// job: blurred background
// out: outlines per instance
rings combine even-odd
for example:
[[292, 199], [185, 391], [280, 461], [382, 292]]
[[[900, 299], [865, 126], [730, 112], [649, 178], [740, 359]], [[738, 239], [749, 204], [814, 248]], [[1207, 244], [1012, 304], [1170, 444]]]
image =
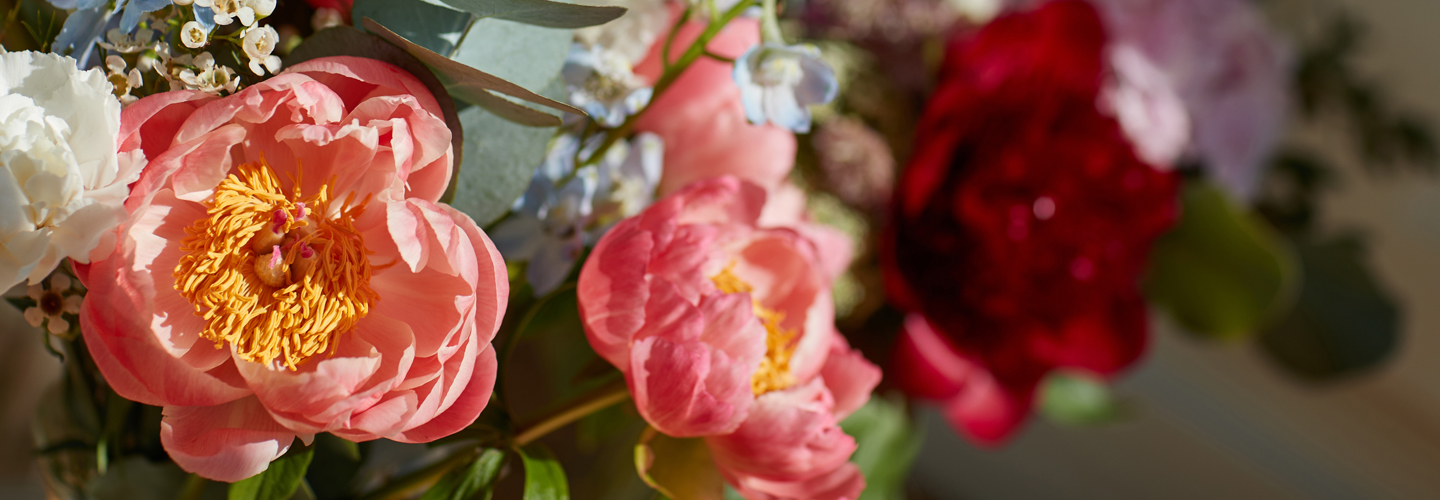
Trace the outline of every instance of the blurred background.
[[[1368, 241], [1364, 260], [1402, 311], [1398, 345], [1376, 369], [1334, 380], [1306, 380], [1276, 366], [1257, 342], [1223, 343], [1180, 334], [1163, 313], [1154, 315], [1153, 347], [1141, 364], [1119, 380], [1114, 390], [1132, 412], [1122, 421], [1086, 428], [1063, 427], [1037, 417], [1010, 445], [998, 450], [980, 449], [958, 437], [933, 408], [920, 406], [916, 413], [924, 428], [924, 443], [907, 488], [913, 499], [1067, 498], [1435, 498], [1440, 489], [1440, 362], [1440, 310], [1427, 307], [1440, 293], [1440, 205], [1440, 179], [1408, 168], [1377, 174], [1346, 145], [1351, 132], [1341, 124], [1297, 122], [1290, 129], [1290, 141], [1332, 161], [1337, 183], [1321, 197], [1321, 233], [1360, 232]], [[1440, 48], [1440, 3], [1429, 0], [1271, 0], [1264, 3], [1280, 30], [1306, 31], [1309, 8], [1344, 9], [1367, 30], [1353, 60], [1360, 74], [1383, 87], [1390, 102], [1426, 118], [1440, 117], [1440, 67], [1433, 52]], [[28, 326], [16, 309], [0, 306], [0, 447], [0, 498], [43, 498], [43, 491], [33, 460], [31, 428], [34, 409], [44, 389], [59, 377], [60, 364], [40, 347], [41, 332]]]

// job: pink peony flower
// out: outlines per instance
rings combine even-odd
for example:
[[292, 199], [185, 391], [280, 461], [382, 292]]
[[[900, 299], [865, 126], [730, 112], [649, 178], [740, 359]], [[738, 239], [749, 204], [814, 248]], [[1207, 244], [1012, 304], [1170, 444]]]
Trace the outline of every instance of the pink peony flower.
[[[733, 65], [701, 57], [651, 103], [637, 124], [637, 130], [655, 133], [664, 140], [666, 148], [660, 194], [673, 192], [695, 181], [727, 175], [733, 175], [771, 189], [781, 184], [792, 169], [797, 148], [795, 136], [788, 130], [772, 125], [753, 125], [747, 120], [741, 100], [741, 93], [732, 76]], [[758, 20], [742, 18], [732, 21], [707, 46], [710, 52], [736, 59], [760, 41]], [[634, 73], [653, 82], [659, 78], [665, 34], [652, 47], [648, 57], [637, 66]], [[670, 60], [675, 61], [705, 28], [703, 24], [693, 22], [682, 26], [671, 47]]]
[[[761, 215], [766, 203], [765, 189], [752, 183], [729, 176], [694, 183], [663, 199], [635, 217], [620, 222], [599, 241], [581, 273], [578, 290], [581, 312], [592, 347], [625, 374], [639, 413], [660, 432], [679, 437], [705, 436], [721, 474], [747, 498], [856, 498], [865, 482], [848, 459], [856, 443], [839, 429], [838, 422], [865, 402], [880, 377], [879, 370], [850, 348], [834, 328], [830, 287], [835, 271], [825, 253], [849, 248], [825, 248], [795, 229], [764, 226]], [[782, 210], [771, 217], [785, 221], [791, 210]]]
[[438, 102], [415, 77], [391, 65], [363, 58], [331, 57], [303, 63], [224, 99], [184, 90], [144, 98], [124, 110], [120, 134], [122, 151], [143, 150], [152, 160], [126, 202], [130, 217], [121, 227], [114, 256], [76, 270], [90, 291], [80, 316], [86, 342], [103, 376], [122, 397], [164, 407], [161, 442], [180, 467], [212, 479], [232, 482], [261, 472], [298, 437], [307, 442], [323, 431], [356, 441], [384, 438], [405, 442], [427, 442], [458, 431], [473, 422], [489, 400], [497, 369], [491, 342], [507, 306], [508, 282], [499, 252], [469, 217], [436, 201], [449, 183], [454, 153]]

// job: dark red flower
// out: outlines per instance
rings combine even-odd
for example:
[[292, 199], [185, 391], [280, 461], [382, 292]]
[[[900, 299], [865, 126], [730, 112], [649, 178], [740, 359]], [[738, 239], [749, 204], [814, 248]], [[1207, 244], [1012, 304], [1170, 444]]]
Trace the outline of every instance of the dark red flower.
[[1102, 56], [1106, 40], [1103, 24], [1089, 3], [1064, 0], [995, 20], [977, 33], [952, 40], [940, 75], [941, 81], [919, 124], [915, 154], [897, 188], [893, 219], [883, 246], [889, 292], [900, 307], [922, 315], [939, 335], [929, 340], [915, 339], [916, 320], [897, 352], [897, 379], [914, 394], [952, 402], [948, 412], [956, 426], [982, 442], [999, 443], [1025, 419], [1039, 381], [1051, 370], [1070, 367], [1108, 376], [1132, 364], [1145, 349], [1147, 334], [1146, 307], [1137, 287], [1154, 239], [1170, 227], [1177, 215], [1177, 177], [1140, 161], [1115, 119], [1096, 106], [1105, 73]]

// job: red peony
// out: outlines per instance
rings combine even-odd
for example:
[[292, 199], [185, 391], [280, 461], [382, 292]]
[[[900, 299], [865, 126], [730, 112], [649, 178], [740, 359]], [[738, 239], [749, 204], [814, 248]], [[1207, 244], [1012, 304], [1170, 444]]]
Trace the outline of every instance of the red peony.
[[984, 444], [1003, 441], [1027, 417], [1038, 383], [1054, 368], [1072, 368], [1108, 376], [1134, 363], [1144, 350], [1147, 336], [1146, 308], [1137, 286], [1153, 241], [1169, 227], [1177, 216], [1176, 176], [1140, 161], [1115, 119], [1096, 106], [1105, 74], [1102, 53], [1106, 43], [1104, 27], [1091, 5], [1080, 1], [1062, 0], [994, 21], [979, 32], [958, 37], [949, 46], [938, 86], [919, 125], [915, 155], [898, 185], [892, 224], [882, 245], [888, 288], [900, 307], [925, 317], [937, 336], [914, 319], [896, 354], [895, 378], [915, 395], [947, 401], [947, 414], [957, 428]]

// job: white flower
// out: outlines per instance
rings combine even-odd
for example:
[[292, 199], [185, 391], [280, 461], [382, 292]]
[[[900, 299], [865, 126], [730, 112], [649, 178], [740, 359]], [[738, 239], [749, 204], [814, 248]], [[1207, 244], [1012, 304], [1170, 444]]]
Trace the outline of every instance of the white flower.
[[[254, 24], [257, 12], [247, 1], [241, 0], [194, 0], [195, 5], [208, 8], [214, 12], [213, 19], [217, 25], [230, 25], [234, 19], [238, 18], [243, 26], [250, 26]], [[270, 6], [273, 10], [273, 1]]]
[[626, 13], [619, 18], [599, 26], [583, 28], [575, 31], [576, 40], [588, 46], [602, 46], [625, 57], [631, 65], [637, 64], [645, 58], [660, 35], [668, 31], [672, 22], [667, 0], [579, 0], [574, 3], [591, 5], [618, 6], [627, 8]]
[[50, 277], [48, 290], [40, 283], [28, 285], [27, 296], [36, 302], [36, 305], [28, 308], [22, 314], [30, 325], [38, 328], [43, 325], [49, 333], [59, 336], [69, 336], [70, 322], [62, 317], [65, 315], [78, 315], [84, 299], [77, 288], [72, 286], [74, 281], [68, 275], [57, 272]]
[[[222, 91], [233, 93], [237, 88], [239, 81], [230, 68], [216, 65], [213, 56], [208, 52], [204, 52], [194, 58], [188, 65], [195, 68], [185, 67], [179, 71], [179, 79], [185, 87], [213, 94], [218, 94]], [[178, 64], [186, 64], [187, 55], [176, 59]]]
[[106, 41], [99, 42], [100, 46], [108, 50], [123, 53], [136, 53], [151, 47], [154, 43], [155, 31], [150, 29], [136, 29], [132, 34], [127, 34], [118, 28], [113, 28], [106, 33]]
[[186, 47], [197, 49], [206, 46], [209, 34], [202, 24], [196, 21], [189, 21], [182, 26], [179, 38]]
[[0, 54], [0, 288], [7, 288], [23, 280], [37, 284], [65, 258], [84, 263], [108, 256], [115, 244], [114, 228], [127, 216], [122, 203], [128, 195], [128, 184], [136, 180], [144, 163], [143, 153], [116, 154], [121, 106], [102, 70], [80, 71], [74, 58], [28, 51]]
[[172, 0], [172, 3], [178, 6], [188, 6], [195, 2], [192, 0]]
[[979, 23], [985, 23], [996, 17], [1000, 11], [1007, 3], [1005, 0], [948, 0], [948, 3], [960, 13], [974, 22]]
[[635, 215], [653, 203], [655, 190], [658, 186], [662, 172], [664, 152], [664, 142], [658, 135], [646, 132], [636, 135], [632, 142], [617, 142], [598, 165], [597, 187], [592, 209], [594, 221], [590, 233], [593, 242], [597, 240], [604, 230], [618, 221]]
[[122, 57], [111, 55], [105, 59], [106, 66], [109, 71], [108, 79], [114, 88], [114, 92], [124, 106], [135, 102], [139, 98], [130, 94], [132, 90], [141, 86], [143, 82], [141, 72], [137, 69], [131, 69], [127, 75], [125, 71], [127, 63]]
[[330, 8], [319, 8], [314, 13], [311, 19], [312, 27], [316, 32], [331, 27], [344, 25], [343, 15], [339, 10]]
[[1162, 169], [1169, 169], [1190, 144], [1189, 116], [1181, 99], [1175, 92], [1175, 87], [1167, 75], [1151, 64], [1149, 60], [1129, 46], [1111, 47], [1110, 60], [1114, 70], [1113, 81], [1103, 90], [1100, 106], [1112, 112], [1133, 144], [1137, 155], [1144, 161]]
[[819, 49], [811, 45], [784, 45], [773, 43], [764, 43], [752, 47], [735, 62], [733, 76], [742, 93], [742, 100], [748, 120], [756, 124], [772, 123], [799, 133], [809, 132], [812, 116], [807, 106], [829, 103], [838, 93], [838, 83], [833, 69], [821, 59]]
[[605, 127], [618, 127], [630, 115], [634, 114], [650, 102], [653, 91], [634, 75], [629, 61], [622, 55], [599, 46], [587, 48], [580, 44], [574, 44], [562, 72], [571, 104], [580, 108]]
[[279, 71], [281, 62], [279, 57], [272, 54], [279, 39], [277, 32], [269, 26], [247, 28], [243, 34], [242, 39], [242, 47], [249, 60], [248, 67], [257, 75], [263, 76], [267, 68], [272, 74]]

